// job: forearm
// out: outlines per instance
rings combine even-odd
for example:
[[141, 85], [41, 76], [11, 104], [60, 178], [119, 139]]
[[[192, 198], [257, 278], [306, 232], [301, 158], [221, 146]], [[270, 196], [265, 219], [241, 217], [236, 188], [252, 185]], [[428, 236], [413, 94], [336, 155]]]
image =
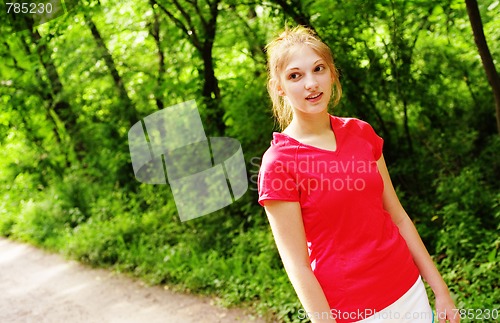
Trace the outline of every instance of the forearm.
[[378, 161], [379, 170], [384, 181], [384, 191], [383, 195], [384, 207], [391, 215], [392, 219], [399, 229], [401, 234], [405, 240], [416, 265], [422, 277], [431, 287], [436, 297], [436, 310], [440, 323], [444, 323], [447, 319], [452, 323], [456, 323], [460, 322], [460, 317], [456, 315], [457, 311], [446, 284], [442, 278], [423, 243], [414, 225], [403, 208], [398, 198], [393, 186], [383, 156]]
[[430, 286], [436, 296], [447, 295], [449, 294], [448, 288], [437, 269], [414, 225], [407, 215], [405, 216], [401, 222], [397, 224], [400, 232], [407, 244], [416, 265], [422, 277]]
[[329, 305], [322, 289], [310, 267], [291, 267], [285, 265], [285, 268], [292, 284], [307, 315], [313, 323], [319, 322], [323, 323], [328, 322], [336, 322], [331, 315], [331, 313]]

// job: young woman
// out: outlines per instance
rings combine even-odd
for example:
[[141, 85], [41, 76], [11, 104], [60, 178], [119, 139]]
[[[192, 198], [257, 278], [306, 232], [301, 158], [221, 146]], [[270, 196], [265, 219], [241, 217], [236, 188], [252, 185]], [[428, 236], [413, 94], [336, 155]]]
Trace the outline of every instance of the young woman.
[[382, 153], [383, 141], [366, 122], [352, 118], [341, 118], [330, 115], [327, 110], [330, 102], [337, 104], [342, 94], [338, 74], [329, 48], [309, 29], [301, 27], [285, 31], [267, 46], [269, 74], [268, 90], [273, 102], [273, 110], [282, 132], [273, 134], [271, 145], [264, 155], [259, 175], [259, 202], [265, 208], [275, 240], [286, 271], [304, 308], [299, 315], [306, 316], [315, 322], [433, 322], [434, 318], [421, 277], [431, 286], [436, 298], [436, 321], [458, 323], [459, 318], [447, 287], [437, 270], [414, 226], [399, 201], [390, 179]]

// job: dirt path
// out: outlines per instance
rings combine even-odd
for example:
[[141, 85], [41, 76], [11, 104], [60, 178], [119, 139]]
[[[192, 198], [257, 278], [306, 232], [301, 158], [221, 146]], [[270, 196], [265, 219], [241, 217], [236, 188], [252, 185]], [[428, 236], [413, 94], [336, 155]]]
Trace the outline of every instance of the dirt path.
[[175, 293], [159, 287], [147, 287], [128, 278], [103, 270], [90, 269], [75, 262], [65, 260], [57, 255], [49, 254], [33, 247], [0, 238], [0, 322], [5, 323], [17, 322], [78, 323], [106, 323], [110, 322], [117, 323], [167, 323], [202, 322], [206, 323], [219, 322], [248, 322], [263, 323], [264, 321], [247, 315], [241, 310], [229, 310], [215, 306], [210, 299]]

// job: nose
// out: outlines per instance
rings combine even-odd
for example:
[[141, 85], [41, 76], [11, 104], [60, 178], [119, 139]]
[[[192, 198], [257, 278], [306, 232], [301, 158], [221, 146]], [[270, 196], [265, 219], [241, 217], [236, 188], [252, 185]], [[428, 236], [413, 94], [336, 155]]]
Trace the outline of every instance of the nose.
[[317, 80], [315, 76], [311, 74], [312, 75], [307, 76], [306, 79], [305, 85], [305, 89], [311, 91], [315, 90], [318, 88], [318, 84]]

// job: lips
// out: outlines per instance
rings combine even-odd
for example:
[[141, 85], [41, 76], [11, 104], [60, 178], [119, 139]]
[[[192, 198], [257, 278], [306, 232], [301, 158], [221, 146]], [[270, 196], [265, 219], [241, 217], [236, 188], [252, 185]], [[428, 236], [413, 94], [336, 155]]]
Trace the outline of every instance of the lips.
[[320, 100], [323, 94], [323, 92], [318, 92], [320, 93], [314, 93], [310, 95], [307, 98], [306, 96], [306, 100], [310, 101], [311, 102], [316, 102]]

